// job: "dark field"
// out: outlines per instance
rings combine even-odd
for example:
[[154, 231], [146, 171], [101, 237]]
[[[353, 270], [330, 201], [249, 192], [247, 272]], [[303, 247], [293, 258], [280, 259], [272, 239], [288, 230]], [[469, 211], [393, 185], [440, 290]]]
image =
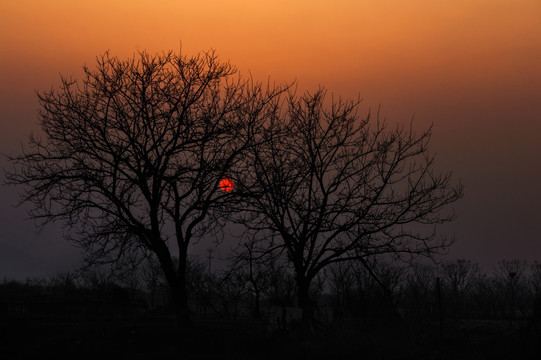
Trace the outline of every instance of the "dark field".
[[516, 322], [468, 320], [445, 321], [441, 337], [438, 323], [431, 321], [414, 324], [360, 324], [356, 321], [345, 321], [322, 329], [302, 340], [295, 331], [283, 332], [268, 332], [264, 321], [252, 320], [195, 320], [196, 327], [188, 332], [177, 332], [172, 318], [143, 318], [136, 320], [65, 321], [12, 319], [1, 321], [1, 359], [36, 358], [54, 358], [91, 359], [109, 357], [127, 359], [153, 359], [157, 358], [178, 359], [477, 359], [539, 359], [541, 354], [541, 331]]

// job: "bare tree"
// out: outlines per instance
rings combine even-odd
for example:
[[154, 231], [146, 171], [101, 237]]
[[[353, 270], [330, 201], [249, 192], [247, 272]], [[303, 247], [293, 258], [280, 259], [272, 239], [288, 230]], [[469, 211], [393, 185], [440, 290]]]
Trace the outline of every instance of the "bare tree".
[[500, 305], [504, 316], [511, 320], [520, 315], [524, 316], [527, 306], [526, 294], [528, 286], [527, 275], [528, 266], [526, 262], [522, 260], [515, 259], [513, 260], [500, 260], [494, 272], [494, 280], [499, 296], [496, 300]]
[[349, 315], [353, 309], [357, 308], [356, 294], [357, 292], [355, 274], [350, 263], [342, 262], [338, 262], [328, 267], [328, 281], [330, 290], [334, 298], [333, 300], [334, 316], [340, 318], [345, 315]]
[[[21, 202], [29, 202], [34, 206], [28, 213], [42, 225], [54, 221], [62, 221], [66, 226], [66, 236], [86, 251], [88, 263], [136, 264], [150, 252], [157, 257], [169, 285], [180, 323], [188, 323], [185, 272], [188, 245], [205, 235], [217, 231], [222, 223], [216, 212], [232, 197], [230, 193], [219, 191], [219, 183], [256, 137], [252, 135], [276, 108], [276, 99], [283, 90], [276, 87], [242, 80], [232, 65], [220, 62], [213, 51], [190, 58], [173, 52], [159, 55], [143, 53], [124, 61], [106, 54], [98, 57], [96, 70], [85, 67], [83, 79], [79, 81], [62, 77], [59, 88], [38, 94], [41, 107], [39, 119], [44, 137], [30, 135], [28, 146], [21, 155], [8, 156], [15, 168], [7, 174], [7, 183], [26, 185]], [[179, 262], [176, 266], [172, 260], [174, 253]]]
[[472, 285], [473, 280], [479, 275], [480, 269], [478, 263], [473, 263], [469, 260], [459, 259], [454, 262], [448, 262], [442, 265], [443, 273], [444, 278], [453, 291], [460, 293], [466, 293]]
[[462, 316], [466, 308], [464, 307], [467, 294], [471, 289], [474, 284], [475, 279], [479, 276], [480, 268], [477, 263], [473, 263], [469, 260], [459, 259], [454, 262], [447, 262], [442, 265], [443, 274], [442, 276], [450, 290], [456, 316]]
[[541, 262], [535, 261], [530, 267], [530, 292], [532, 300], [532, 315], [531, 317], [533, 325], [538, 326], [539, 322], [541, 318]]
[[287, 107], [268, 126], [264, 142], [253, 148], [243, 167], [238, 167], [240, 183], [250, 197], [245, 206], [248, 210], [239, 219], [258, 235], [265, 234], [270, 247], [283, 247], [295, 270], [299, 306], [303, 308], [304, 323], [311, 317], [312, 301], [309, 297], [310, 284], [320, 271], [332, 263], [353, 260], [364, 262], [369, 267], [368, 260], [385, 254], [397, 257], [421, 255], [431, 256], [446, 249], [453, 241], [436, 236], [435, 225], [453, 219], [454, 214], [446, 208], [463, 195], [462, 185], [453, 185], [450, 174], [438, 175], [434, 169], [434, 158], [428, 154], [430, 129], [417, 135], [412, 128], [398, 127], [388, 131], [384, 122], [372, 122], [369, 116], [362, 119], [357, 116], [358, 101], [327, 101], [324, 89], [301, 97], [291, 94]]
[[257, 245], [252, 241], [247, 241], [242, 244], [235, 252], [231, 258], [232, 262], [230, 272], [235, 273], [244, 285], [243, 286], [250, 294], [251, 301], [253, 296], [253, 303], [250, 301], [253, 312], [253, 316], [257, 317], [261, 317], [261, 309], [260, 305], [262, 295], [267, 291], [270, 286], [271, 280], [271, 274], [276, 266], [276, 255], [265, 251], [259, 253]]

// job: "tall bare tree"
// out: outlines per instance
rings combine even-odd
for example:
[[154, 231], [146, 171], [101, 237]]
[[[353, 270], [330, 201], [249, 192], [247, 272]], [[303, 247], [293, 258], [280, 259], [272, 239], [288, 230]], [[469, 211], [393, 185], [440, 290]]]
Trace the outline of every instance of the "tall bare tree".
[[326, 100], [326, 92], [321, 89], [312, 94], [308, 93], [300, 97], [291, 94], [286, 108], [268, 124], [264, 142], [252, 148], [246, 161], [238, 168], [240, 185], [251, 196], [244, 206], [250, 211], [241, 214], [240, 219], [257, 235], [266, 234], [268, 245], [285, 250], [295, 270], [299, 305], [303, 310], [305, 322], [310, 318], [313, 304], [309, 296], [310, 285], [319, 272], [332, 263], [352, 260], [360, 261], [370, 268], [370, 263], [378, 256], [387, 254], [397, 257], [423, 255], [430, 256], [446, 249], [453, 241], [436, 235], [435, 225], [453, 219], [455, 214], [446, 208], [464, 195], [462, 186], [453, 184], [450, 174], [438, 174], [434, 168], [434, 157], [427, 154], [431, 128], [416, 135], [411, 126], [387, 129], [385, 122], [359, 117], [357, 113], [359, 101], [344, 101]]
[[[230, 193], [220, 191], [219, 182], [252, 144], [253, 134], [275, 111], [281, 89], [241, 79], [232, 65], [222, 62], [212, 51], [192, 57], [172, 52], [154, 55], [143, 52], [128, 60], [120, 60], [107, 53], [97, 58], [97, 69], [84, 68], [84, 77], [79, 81], [62, 77], [60, 87], [38, 94], [41, 107], [39, 115], [43, 136], [30, 136], [28, 145], [22, 154], [9, 156], [15, 168], [7, 174], [7, 183], [26, 185], [21, 202], [31, 202], [30, 216], [43, 225], [52, 221], [62, 221], [67, 227], [67, 236], [86, 251], [88, 263], [107, 263], [134, 262], [150, 253], [157, 257], [171, 290], [179, 321], [188, 323], [185, 273], [187, 250], [190, 243], [208, 233], [218, 231], [221, 222], [215, 214], [231, 197]], [[179, 260], [177, 265], [172, 260], [174, 255]]]

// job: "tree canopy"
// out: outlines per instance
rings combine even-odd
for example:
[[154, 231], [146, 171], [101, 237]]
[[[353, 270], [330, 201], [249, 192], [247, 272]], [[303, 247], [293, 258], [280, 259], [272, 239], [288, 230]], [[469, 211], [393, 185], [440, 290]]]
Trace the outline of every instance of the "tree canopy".
[[420, 255], [431, 256], [444, 250], [452, 243], [452, 239], [438, 236], [434, 225], [454, 219], [454, 214], [448, 206], [463, 196], [462, 186], [453, 184], [451, 174], [438, 174], [434, 168], [434, 157], [427, 152], [431, 129], [416, 134], [411, 125], [388, 129], [385, 123], [367, 116], [362, 119], [357, 113], [359, 101], [326, 101], [326, 92], [321, 89], [312, 94], [307, 93], [300, 97], [290, 94], [286, 109], [269, 125], [265, 141], [260, 142], [248, 152], [249, 157], [240, 169], [241, 186], [251, 195], [244, 206], [249, 210], [238, 217], [251, 230], [251, 236], [262, 236], [263, 251], [271, 242], [273, 249], [281, 249], [286, 252], [296, 272], [300, 306], [309, 307], [308, 295], [310, 283], [320, 271], [330, 264], [343, 261], [361, 261], [367, 266], [378, 257], [385, 254], [401, 258]]
[[[16, 166], [7, 176], [7, 183], [26, 185], [21, 201], [33, 204], [30, 215], [44, 224], [53, 221], [62, 221], [66, 226], [68, 238], [85, 249], [88, 263], [134, 263], [151, 253], [158, 258], [172, 290], [173, 299], [185, 310], [185, 273], [187, 247], [193, 240], [217, 231], [222, 222], [217, 212], [231, 196], [219, 190], [219, 182], [252, 144], [254, 135], [276, 107], [276, 99], [285, 89], [242, 79], [231, 64], [222, 62], [212, 51], [192, 57], [171, 53], [153, 55], [143, 52], [130, 59], [120, 60], [106, 53], [98, 58], [96, 69], [85, 67], [82, 81], [62, 77], [60, 87], [38, 94], [40, 102], [39, 121], [44, 136], [30, 136], [28, 146], [22, 154], [9, 157]], [[171, 260], [178, 257], [178, 266]]]

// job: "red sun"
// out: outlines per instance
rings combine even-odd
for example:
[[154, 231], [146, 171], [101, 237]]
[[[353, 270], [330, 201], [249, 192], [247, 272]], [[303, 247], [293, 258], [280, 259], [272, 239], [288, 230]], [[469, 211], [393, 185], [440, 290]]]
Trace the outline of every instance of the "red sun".
[[234, 186], [234, 183], [232, 179], [228, 178], [223, 178], [225, 179], [220, 180], [219, 185], [220, 189], [225, 192], [229, 192], [233, 190]]

